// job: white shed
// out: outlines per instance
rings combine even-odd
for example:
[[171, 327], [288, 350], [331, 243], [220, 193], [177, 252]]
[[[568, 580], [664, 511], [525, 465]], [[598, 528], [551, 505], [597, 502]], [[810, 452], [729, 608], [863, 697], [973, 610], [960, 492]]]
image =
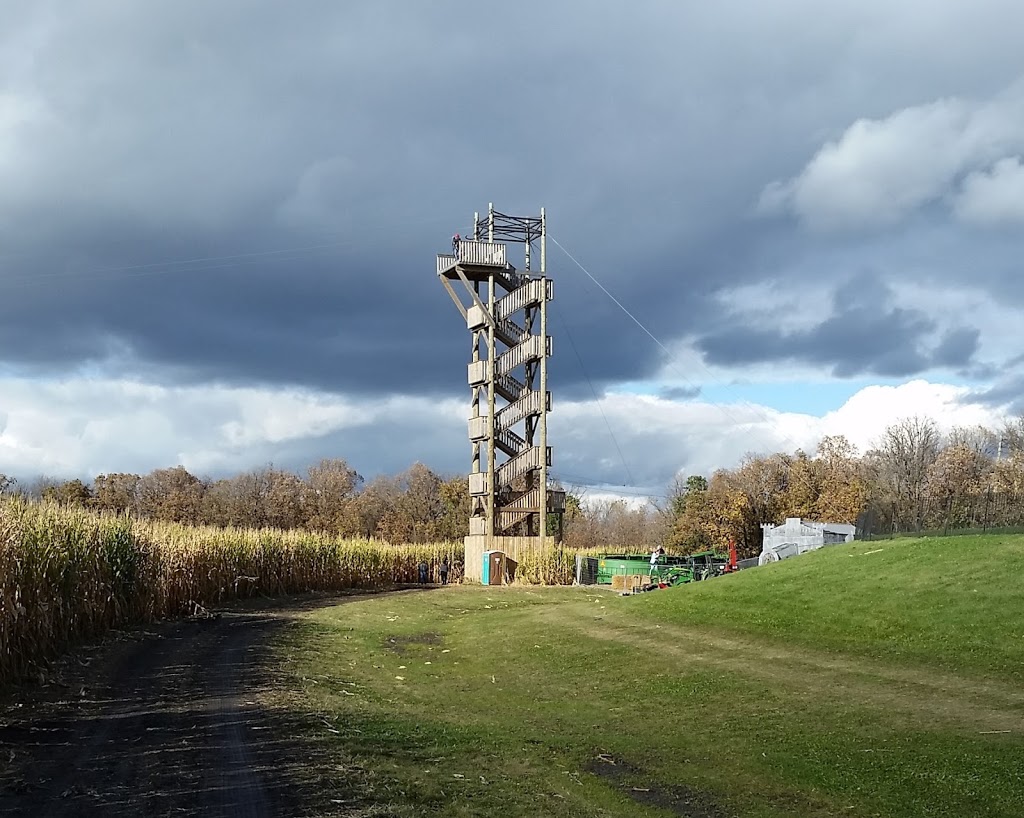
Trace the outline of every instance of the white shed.
[[855, 526], [847, 524], [806, 521], [799, 518], [789, 518], [781, 525], [762, 524], [763, 534], [763, 547], [757, 563], [762, 565], [821, 548], [823, 546], [852, 541], [855, 535]]

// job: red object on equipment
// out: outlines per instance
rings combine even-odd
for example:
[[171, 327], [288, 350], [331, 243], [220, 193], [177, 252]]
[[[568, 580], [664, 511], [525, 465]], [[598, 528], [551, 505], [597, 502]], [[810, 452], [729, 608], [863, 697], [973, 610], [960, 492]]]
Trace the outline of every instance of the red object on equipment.
[[731, 539], [730, 542], [728, 572], [734, 572], [738, 570], [738, 564], [736, 546], [735, 541]]

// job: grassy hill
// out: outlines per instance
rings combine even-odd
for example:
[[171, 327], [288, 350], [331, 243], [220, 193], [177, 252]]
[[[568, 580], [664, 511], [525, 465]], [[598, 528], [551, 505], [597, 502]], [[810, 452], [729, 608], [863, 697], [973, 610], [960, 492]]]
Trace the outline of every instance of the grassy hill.
[[274, 705], [318, 712], [323, 730], [315, 738], [338, 757], [337, 803], [365, 815], [640, 816], [1021, 816], [1024, 802], [1024, 690], [1019, 682], [1024, 625], [1019, 596], [1024, 538], [991, 536], [853, 544], [699, 584], [625, 599], [604, 590], [457, 587], [359, 599], [311, 612], [280, 650], [295, 693]]
[[725, 582], [706, 583], [688, 588], [684, 594], [650, 594], [633, 608], [657, 620], [687, 625], [705, 625], [821, 649], [840, 650], [897, 662], [915, 662], [953, 669], [996, 674], [1019, 681], [1024, 671], [1024, 535], [977, 535], [866, 542], [821, 550], [768, 567], [736, 574]]

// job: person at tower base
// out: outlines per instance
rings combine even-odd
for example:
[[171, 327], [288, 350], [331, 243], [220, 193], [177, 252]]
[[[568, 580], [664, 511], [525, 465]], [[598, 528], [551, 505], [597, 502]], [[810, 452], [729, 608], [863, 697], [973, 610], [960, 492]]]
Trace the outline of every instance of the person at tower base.
[[659, 562], [665, 553], [664, 548], [659, 546], [653, 550], [650, 559], [650, 574], [653, 580], [660, 574], [660, 570], [658, 566]]

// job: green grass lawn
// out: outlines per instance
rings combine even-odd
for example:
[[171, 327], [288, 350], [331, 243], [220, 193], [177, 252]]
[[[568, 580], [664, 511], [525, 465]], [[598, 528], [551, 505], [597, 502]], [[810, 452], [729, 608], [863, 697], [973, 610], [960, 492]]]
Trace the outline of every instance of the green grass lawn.
[[906, 661], [994, 675], [1022, 683], [1024, 675], [1024, 535], [979, 535], [866, 542], [814, 552], [764, 569], [742, 572], [721, 582], [693, 586], [683, 595], [650, 594], [635, 609], [659, 621], [715, 627], [825, 649], [853, 652], [895, 662]]
[[625, 598], [604, 590], [457, 587], [360, 598], [308, 613], [280, 650], [297, 691], [287, 705], [317, 713], [317, 741], [335, 751], [340, 772], [333, 786], [339, 809], [362, 815], [531, 816], [1013, 816], [1024, 815], [1024, 688], [1018, 683], [1024, 631], [1019, 594], [1024, 538], [973, 537], [854, 544], [696, 585]]

